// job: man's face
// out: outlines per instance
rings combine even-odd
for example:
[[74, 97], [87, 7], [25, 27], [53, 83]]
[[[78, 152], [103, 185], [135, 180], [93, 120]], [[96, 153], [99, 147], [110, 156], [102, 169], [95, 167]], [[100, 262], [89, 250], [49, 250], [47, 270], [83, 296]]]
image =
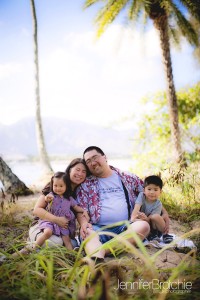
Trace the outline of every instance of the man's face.
[[85, 162], [89, 169], [92, 174], [98, 177], [100, 177], [103, 175], [104, 171], [107, 166], [106, 156], [99, 153], [95, 150], [91, 150], [91, 151], [85, 153], [84, 156]]

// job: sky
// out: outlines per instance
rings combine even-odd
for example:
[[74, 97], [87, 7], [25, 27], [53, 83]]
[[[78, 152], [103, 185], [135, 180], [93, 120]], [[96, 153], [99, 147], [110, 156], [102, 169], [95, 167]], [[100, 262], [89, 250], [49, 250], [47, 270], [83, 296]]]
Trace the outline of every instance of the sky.
[[[83, 10], [84, 1], [58, 0], [35, 0], [38, 23], [38, 35], [40, 78], [41, 111], [42, 117], [49, 117], [62, 118], [87, 122], [92, 124], [107, 125], [132, 115], [136, 115], [144, 109], [139, 103], [141, 98], [148, 95], [165, 89], [165, 79], [158, 37], [154, 28], [150, 25], [144, 34], [140, 31], [127, 24], [123, 15], [107, 29], [100, 39], [96, 37], [96, 28], [94, 24], [94, 19], [99, 5]], [[35, 115], [34, 84], [33, 48], [32, 33], [32, 20], [29, 0], [0, 0], [0, 123], [9, 125], [23, 118]], [[172, 47], [172, 57], [175, 85], [177, 90], [187, 85], [191, 85], [200, 80], [200, 69], [192, 56], [192, 48], [183, 40], [180, 51]]]

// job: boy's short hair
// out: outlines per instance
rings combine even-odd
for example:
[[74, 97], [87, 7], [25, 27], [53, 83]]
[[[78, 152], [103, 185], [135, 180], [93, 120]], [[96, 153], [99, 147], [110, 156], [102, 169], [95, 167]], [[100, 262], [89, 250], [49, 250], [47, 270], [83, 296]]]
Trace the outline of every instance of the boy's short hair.
[[155, 175], [151, 175], [151, 176], [146, 177], [144, 181], [144, 187], [149, 186], [147, 185], [153, 184], [160, 187], [161, 190], [163, 186], [163, 182], [162, 180], [159, 176]]

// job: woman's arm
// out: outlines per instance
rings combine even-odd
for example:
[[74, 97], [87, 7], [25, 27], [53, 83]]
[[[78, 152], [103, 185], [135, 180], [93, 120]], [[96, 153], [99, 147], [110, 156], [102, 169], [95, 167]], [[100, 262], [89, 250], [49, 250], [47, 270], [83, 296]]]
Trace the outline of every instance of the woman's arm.
[[64, 217], [59, 217], [55, 216], [51, 213], [46, 210], [47, 203], [45, 200], [45, 196], [43, 195], [41, 195], [35, 205], [33, 212], [33, 214], [43, 220], [49, 221], [50, 222], [55, 223], [59, 226], [65, 228], [67, 227], [69, 221]]
[[83, 219], [84, 216], [86, 219], [86, 221], [89, 221], [90, 219], [88, 214], [86, 210], [85, 210], [81, 207], [78, 205], [74, 206], [73, 207], [73, 208], [76, 213], [80, 213], [80, 215]]

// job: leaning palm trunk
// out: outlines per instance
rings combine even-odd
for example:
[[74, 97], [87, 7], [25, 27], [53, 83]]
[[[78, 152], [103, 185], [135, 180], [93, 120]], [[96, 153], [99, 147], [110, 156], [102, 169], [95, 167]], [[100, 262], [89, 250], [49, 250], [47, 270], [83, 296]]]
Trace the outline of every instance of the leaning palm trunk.
[[0, 157], [0, 180], [4, 186], [5, 192], [13, 194], [17, 196], [20, 195], [29, 195], [34, 193], [16, 176], [9, 167], [4, 160]]
[[163, 15], [158, 18], [154, 19], [154, 24], [155, 26], [158, 30], [160, 37], [160, 43], [162, 51], [163, 61], [165, 70], [167, 86], [167, 96], [169, 108], [170, 123], [171, 129], [172, 138], [172, 142], [174, 146], [174, 153], [175, 161], [180, 162], [181, 162], [183, 158], [183, 154], [181, 146], [180, 133], [178, 115], [178, 108], [174, 82], [173, 75], [170, 48], [168, 30], [168, 19], [166, 15]]
[[34, 55], [35, 75], [35, 88], [36, 108], [36, 128], [37, 142], [39, 151], [40, 159], [46, 173], [50, 173], [53, 171], [52, 170], [48, 157], [45, 145], [43, 131], [42, 127], [42, 123], [40, 109], [40, 92], [39, 77], [39, 73], [38, 52], [37, 31], [37, 21], [35, 7], [34, 0], [30, 0], [32, 14], [33, 26], [33, 31], [34, 51]]

